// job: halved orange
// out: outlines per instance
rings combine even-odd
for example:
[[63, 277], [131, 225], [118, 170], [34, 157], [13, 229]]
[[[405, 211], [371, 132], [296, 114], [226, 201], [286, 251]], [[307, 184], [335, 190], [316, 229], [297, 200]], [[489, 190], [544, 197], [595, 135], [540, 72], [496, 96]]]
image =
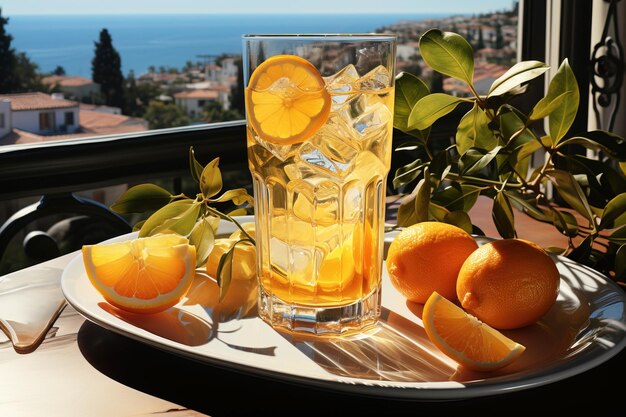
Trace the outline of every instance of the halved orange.
[[422, 319], [425, 330], [430, 340], [445, 354], [467, 368], [480, 371], [488, 371], [502, 368], [517, 359], [525, 350], [524, 346], [508, 338], [501, 333], [467, 313], [461, 308], [434, 291], [424, 305]]
[[195, 247], [184, 237], [173, 234], [165, 234], [142, 238], [138, 238], [126, 241], [82, 246], [83, 260], [88, 277], [95, 288], [109, 303], [123, 310], [139, 313], [156, 313], [173, 306], [187, 293], [195, 276], [196, 260]]
[[327, 120], [331, 105], [331, 98], [325, 87], [325, 83], [316, 67], [303, 58], [292, 55], [276, 55], [263, 62], [255, 69], [250, 78], [246, 93], [246, 101], [248, 121], [256, 133], [264, 140], [274, 144], [285, 145], [302, 142], [314, 134]]

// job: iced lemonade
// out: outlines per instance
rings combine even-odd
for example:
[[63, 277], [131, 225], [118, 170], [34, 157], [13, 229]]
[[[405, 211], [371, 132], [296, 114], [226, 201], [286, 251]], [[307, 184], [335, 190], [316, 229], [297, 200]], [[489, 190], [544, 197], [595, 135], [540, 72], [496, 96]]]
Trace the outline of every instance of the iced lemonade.
[[304, 59], [291, 55], [281, 55], [268, 59], [253, 71], [246, 93], [248, 154], [254, 186], [261, 297], [259, 308], [261, 316], [280, 305], [318, 308], [323, 307], [352, 306], [364, 310], [374, 308], [368, 314], [377, 316], [379, 308], [386, 176], [389, 170], [393, 119], [393, 77], [383, 65], [360, 75], [354, 65], [348, 65], [332, 76], [322, 77], [314, 66]]

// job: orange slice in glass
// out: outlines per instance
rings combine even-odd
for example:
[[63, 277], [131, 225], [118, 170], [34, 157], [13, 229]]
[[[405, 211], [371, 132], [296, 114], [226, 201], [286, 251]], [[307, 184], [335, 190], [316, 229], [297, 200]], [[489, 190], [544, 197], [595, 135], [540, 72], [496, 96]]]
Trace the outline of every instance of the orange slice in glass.
[[508, 338], [498, 331], [480, 321], [434, 291], [424, 305], [422, 319], [425, 330], [430, 340], [445, 354], [467, 368], [480, 371], [489, 371], [504, 367], [518, 358], [524, 352], [525, 347]]
[[263, 62], [255, 69], [250, 78], [246, 93], [246, 101], [248, 121], [260, 138], [273, 144], [284, 145], [302, 142], [313, 135], [327, 120], [331, 105], [331, 99], [320, 73], [310, 62], [300, 57], [292, 55], [276, 55]]
[[162, 311], [178, 303], [190, 288], [195, 276], [196, 259], [195, 246], [189, 244], [188, 240], [182, 236], [171, 234], [165, 234], [142, 238], [126, 241], [82, 246], [83, 260], [87, 274], [92, 284], [107, 302], [123, 310], [139, 313], [154, 313]]

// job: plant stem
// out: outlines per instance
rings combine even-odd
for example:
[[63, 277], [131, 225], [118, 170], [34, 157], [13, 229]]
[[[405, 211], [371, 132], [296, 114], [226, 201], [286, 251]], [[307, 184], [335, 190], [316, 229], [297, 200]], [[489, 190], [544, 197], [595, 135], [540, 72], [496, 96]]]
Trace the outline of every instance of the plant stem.
[[221, 212], [218, 210], [207, 205], [205, 206], [207, 210], [213, 214], [221, 218], [229, 221], [235, 224], [241, 231], [246, 237], [248, 239], [252, 242], [255, 243], [255, 241], [253, 237], [242, 227], [240, 223], [230, 216]]
[[[499, 181], [486, 179], [482, 178], [463, 176], [457, 173], [449, 172], [447, 177], [451, 179], [458, 180], [463, 180], [467, 182], [472, 182], [479, 185], [486, 186], [502, 186], [503, 183]], [[512, 188], [522, 188], [524, 184], [518, 183], [507, 183], [507, 187]]]
[[545, 176], [545, 172], [549, 169], [553, 167], [552, 159], [553, 157], [554, 151], [551, 147], [547, 149], [548, 156], [544, 164], [541, 168], [538, 175], [527, 185], [533, 189], [533, 190], [539, 194], [539, 184]]

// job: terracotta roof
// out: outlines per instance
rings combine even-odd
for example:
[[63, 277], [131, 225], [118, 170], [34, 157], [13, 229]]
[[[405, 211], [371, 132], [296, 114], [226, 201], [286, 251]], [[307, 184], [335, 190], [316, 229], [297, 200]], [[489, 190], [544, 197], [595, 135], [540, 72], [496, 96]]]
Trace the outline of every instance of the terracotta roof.
[[42, 82], [47, 85], [52, 85], [56, 84], [63, 87], [77, 87], [87, 85], [95, 84], [93, 80], [82, 77], [76, 76], [58, 76], [50, 76], [42, 78]]
[[14, 111], [39, 110], [48, 109], [77, 107], [79, 103], [74, 101], [63, 99], [55, 99], [50, 95], [39, 92], [35, 92], [33, 93], [7, 94], [0, 94], [0, 100], [10, 100], [11, 104], [11, 110]]
[[193, 91], [188, 91], [177, 93], [174, 97], [178, 99], [218, 99], [218, 92], [213, 90], [195, 90]]
[[83, 132], [89, 135], [100, 135], [143, 131], [147, 130], [147, 124], [144, 119], [121, 115], [112, 114], [89, 110], [80, 109], [80, 125]]
[[0, 145], [21, 144], [51, 141], [65, 139], [72, 139], [102, 135], [128, 133], [143, 131], [147, 130], [147, 123], [142, 119], [121, 115], [117, 115], [88, 110], [80, 109], [80, 132], [71, 134], [53, 135], [41, 135], [14, 128], [12, 132], [0, 139]]

